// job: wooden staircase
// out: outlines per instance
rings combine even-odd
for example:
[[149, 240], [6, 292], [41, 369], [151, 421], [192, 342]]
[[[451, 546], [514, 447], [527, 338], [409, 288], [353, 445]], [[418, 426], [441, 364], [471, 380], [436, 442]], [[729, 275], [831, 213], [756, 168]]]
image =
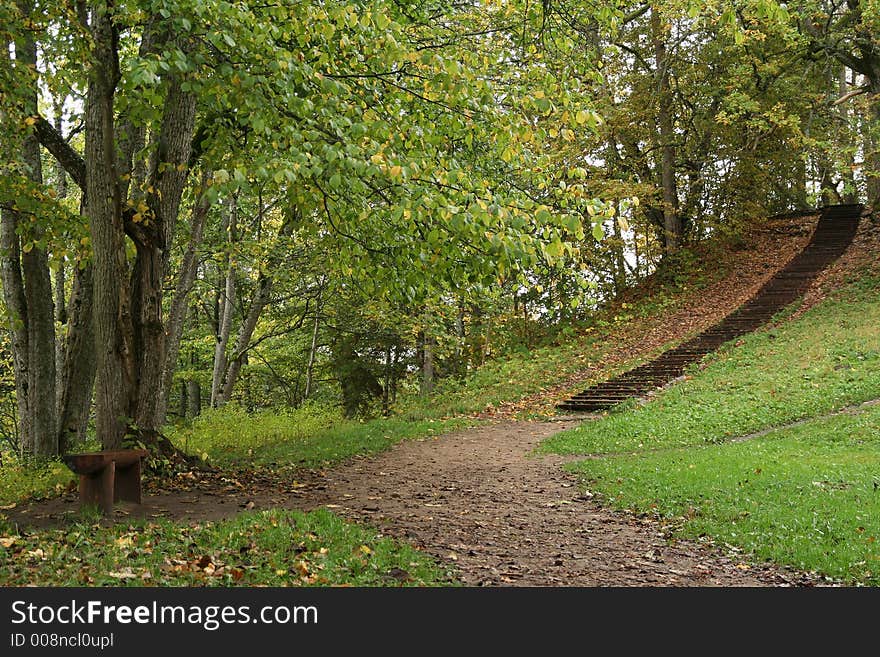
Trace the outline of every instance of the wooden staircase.
[[863, 209], [862, 204], [830, 206], [823, 208], [815, 230], [808, 245], [746, 302], [719, 322], [675, 348], [667, 351], [651, 361], [613, 378], [595, 385], [556, 405], [559, 410], [579, 412], [594, 412], [606, 410], [628, 399], [641, 396], [651, 390], [662, 386], [682, 375], [686, 367], [698, 361], [724, 343], [757, 329], [786, 306], [802, 296], [818, 274], [841, 255], [850, 244], [857, 230]]

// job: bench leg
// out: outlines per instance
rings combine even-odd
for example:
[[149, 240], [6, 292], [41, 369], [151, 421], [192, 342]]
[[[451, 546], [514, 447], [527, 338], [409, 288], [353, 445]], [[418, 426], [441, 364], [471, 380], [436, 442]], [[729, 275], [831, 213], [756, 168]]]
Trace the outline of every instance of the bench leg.
[[114, 498], [115, 463], [111, 461], [101, 470], [92, 474], [80, 476], [79, 489], [80, 500], [82, 505], [92, 504], [100, 506], [106, 516], [112, 515]]
[[142, 501], [141, 484], [141, 464], [138, 458], [133, 464], [123, 467], [117, 466], [116, 471], [114, 501], [120, 500], [133, 502], [140, 505]]

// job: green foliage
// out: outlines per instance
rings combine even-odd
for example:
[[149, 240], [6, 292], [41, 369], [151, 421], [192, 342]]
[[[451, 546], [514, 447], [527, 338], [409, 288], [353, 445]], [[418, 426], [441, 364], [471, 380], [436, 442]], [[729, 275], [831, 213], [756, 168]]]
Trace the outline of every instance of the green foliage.
[[18, 533], [0, 520], [0, 583], [4, 586], [328, 586], [335, 585], [376, 586], [434, 586], [451, 584], [451, 576], [425, 555], [407, 545], [378, 535], [375, 531], [348, 523], [322, 508], [310, 513], [277, 510], [242, 514], [229, 520], [186, 527], [166, 521], [116, 524], [107, 526], [85, 520], [60, 529]]

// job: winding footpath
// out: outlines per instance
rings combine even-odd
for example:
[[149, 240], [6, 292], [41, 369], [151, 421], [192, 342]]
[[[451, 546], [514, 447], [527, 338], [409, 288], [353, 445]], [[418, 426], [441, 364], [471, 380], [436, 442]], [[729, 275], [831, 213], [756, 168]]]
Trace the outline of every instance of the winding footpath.
[[506, 422], [400, 444], [385, 453], [354, 460], [308, 482], [299, 495], [298, 507], [309, 509], [324, 506], [345, 517], [377, 527], [387, 535], [405, 539], [448, 564], [465, 585], [478, 586], [784, 586], [816, 584], [817, 578], [772, 566], [755, 566], [698, 542], [672, 541], [655, 522], [604, 509], [579, 489], [576, 477], [563, 469], [564, 462], [582, 459], [532, 453], [539, 443], [556, 432], [576, 426], [577, 420], [546, 422]]

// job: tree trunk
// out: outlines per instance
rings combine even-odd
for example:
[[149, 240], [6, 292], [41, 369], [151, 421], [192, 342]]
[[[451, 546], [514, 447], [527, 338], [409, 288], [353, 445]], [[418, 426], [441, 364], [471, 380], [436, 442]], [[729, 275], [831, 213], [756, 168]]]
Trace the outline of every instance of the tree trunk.
[[265, 307], [269, 303], [273, 284], [273, 278], [264, 274], [260, 274], [257, 291], [250, 305], [247, 316], [239, 328], [228, 369], [225, 375], [222, 389], [218, 397], [216, 406], [228, 403], [242, 366], [244, 357], [260, 316]]
[[420, 395], [425, 396], [430, 395], [434, 388], [434, 356], [433, 349], [435, 340], [431, 332], [432, 328], [428, 313], [423, 330], [422, 349], [422, 360], [420, 390]]
[[132, 275], [132, 315], [136, 370], [136, 391], [131, 412], [137, 428], [151, 432], [159, 430], [164, 420], [164, 407], [159, 414], [159, 404], [166, 366], [166, 333], [163, 321], [163, 290], [168, 254], [176, 225], [182, 196], [188, 176], [188, 168], [195, 125], [196, 99], [194, 95], [181, 90], [180, 78], [172, 76], [167, 80], [169, 90], [165, 102], [163, 117], [149, 174], [146, 201], [153, 222], [146, 231], [135, 231], [136, 258]]
[[4, 208], [0, 222], [0, 248], [2, 248], [2, 260], [0, 260], [0, 274], [2, 274], [3, 293], [9, 325], [16, 395], [19, 437], [31, 435], [31, 417], [28, 408], [28, 358], [29, 354], [27, 325], [28, 319], [20, 261], [20, 247], [16, 230], [19, 214]]
[[177, 416], [185, 419], [188, 407], [187, 392], [187, 386], [186, 381], [181, 381], [179, 385], [179, 398], [178, 411]]
[[187, 415], [190, 419], [199, 416], [201, 412], [201, 387], [198, 381], [193, 380], [189, 380], [186, 382], [187, 390], [188, 411]]
[[[32, 227], [19, 212], [7, 209], [3, 213], [0, 241], [3, 249], [2, 274], [5, 298], [11, 322], [13, 358], [19, 416], [20, 448], [23, 456], [43, 458], [57, 454], [56, 408], [55, 336], [52, 282], [48, 266], [48, 252], [38, 245], [42, 232]], [[39, 140], [34, 132], [29, 132], [20, 143], [21, 162], [26, 167], [28, 180], [35, 185], [42, 185], [42, 167]], [[37, 75], [37, 46], [30, 31], [15, 43], [16, 65], [22, 75]], [[23, 96], [27, 115], [36, 116], [38, 112], [38, 94], [35, 81]], [[17, 3], [23, 17], [30, 18], [34, 11], [33, 2], [22, 0]], [[18, 229], [27, 225], [26, 247], [20, 246]]]
[[313, 327], [309, 355], [307, 365], [305, 387], [303, 398], [308, 399], [312, 392], [314, 367], [316, 359], [318, 333], [320, 321], [321, 303], [322, 289], [319, 289], [316, 301], [314, 322]]
[[867, 202], [876, 210], [880, 210], [880, 145], [877, 140], [877, 131], [880, 126], [880, 79], [871, 82], [870, 105], [869, 119], [864, 122], [864, 141], [866, 146], [865, 151], [868, 155], [867, 160], [866, 180]]
[[213, 368], [210, 404], [213, 408], [219, 405], [223, 377], [227, 366], [226, 351], [231, 329], [235, 290], [235, 269], [231, 252], [236, 239], [236, 199], [230, 196], [227, 216], [224, 223], [228, 236], [227, 240], [229, 252], [226, 257], [226, 275], [224, 291], [221, 303], [219, 323], [213, 363]]
[[665, 254], [670, 255], [676, 252], [681, 245], [682, 233], [682, 226], [678, 211], [678, 202], [675, 177], [675, 143], [673, 98], [669, 78], [669, 64], [666, 46], [666, 31], [663, 27], [655, 4], [651, 11], [651, 26], [655, 57], [655, 67], [656, 87], [658, 98], [657, 122], [661, 145], [661, 184], [663, 203], [663, 226], [665, 245]]
[[120, 448], [129, 421], [130, 397], [134, 383], [132, 335], [124, 244], [123, 224], [119, 191], [115, 177], [116, 157], [113, 104], [119, 75], [116, 47], [117, 35], [110, 12], [95, 10], [92, 15], [93, 59], [85, 107], [85, 133], [86, 197], [93, 251], [94, 281], [94, 326], [97, 349], [96, 422], [98, 437], [105, 449]]
[[74, 445], [85, 440], [96, 373], [96, 347], [93, 314], [93, 275], [92, 264], [74, 270], [74, 278], [68, 308], [68, 325], [65, 346], [64, 367], [60, 376], [62, 393], [59, 409], [58, 437], [59, 451], [64, 454]]
[[[66, 264], [62, 255], [55, 274], [54, 281], [55, 309], [55, 323], [66, 329], [68, 320], [66, 302]], [[64, 392], [62, 374], [64, 370], [65, 342], [60, 334], [55, 341], [56, 400], [56, 413], [59, 420], [59, 427]], [[59, 200], [66, 198], [68, 190], [66, 173], [60, 162], [56, 162], [55, 171], [55, 190]], [[56, 131], [61, 135], [63, 130], [62, 103], [55, 103], [54, 110]], [[59, 452], [61, 447], [59, 442]]]
[[613, 275], [615, 295], [621, 295], [627, 286], [627, 275], [625, 255], [625, 243], [622, 231], [616, 217], [612, 218], [613, 235], [614, 239], [612, 245], [614, 268], [614, 277]]
[[[190, 227], [190, 238], [182, 260], [180, 271], [171, 304], [166, 324], [165, 351], [161, 386], [157, 398], [156, 416], [159, 423], [164, 424], [167, 411], [167, 397], [172, 385], [174, 373], [176, 369], [183, 329], [186, 319], [189, 295], [195, 282], [198, 264], [198, 250], [203, 241], [204, 230], [209, 208], [208, 196], [202, 195], [191, 214]], [[205, 170], [202, 175], [200, 190], [204, 192], [212, 176], [211, 171]]]

